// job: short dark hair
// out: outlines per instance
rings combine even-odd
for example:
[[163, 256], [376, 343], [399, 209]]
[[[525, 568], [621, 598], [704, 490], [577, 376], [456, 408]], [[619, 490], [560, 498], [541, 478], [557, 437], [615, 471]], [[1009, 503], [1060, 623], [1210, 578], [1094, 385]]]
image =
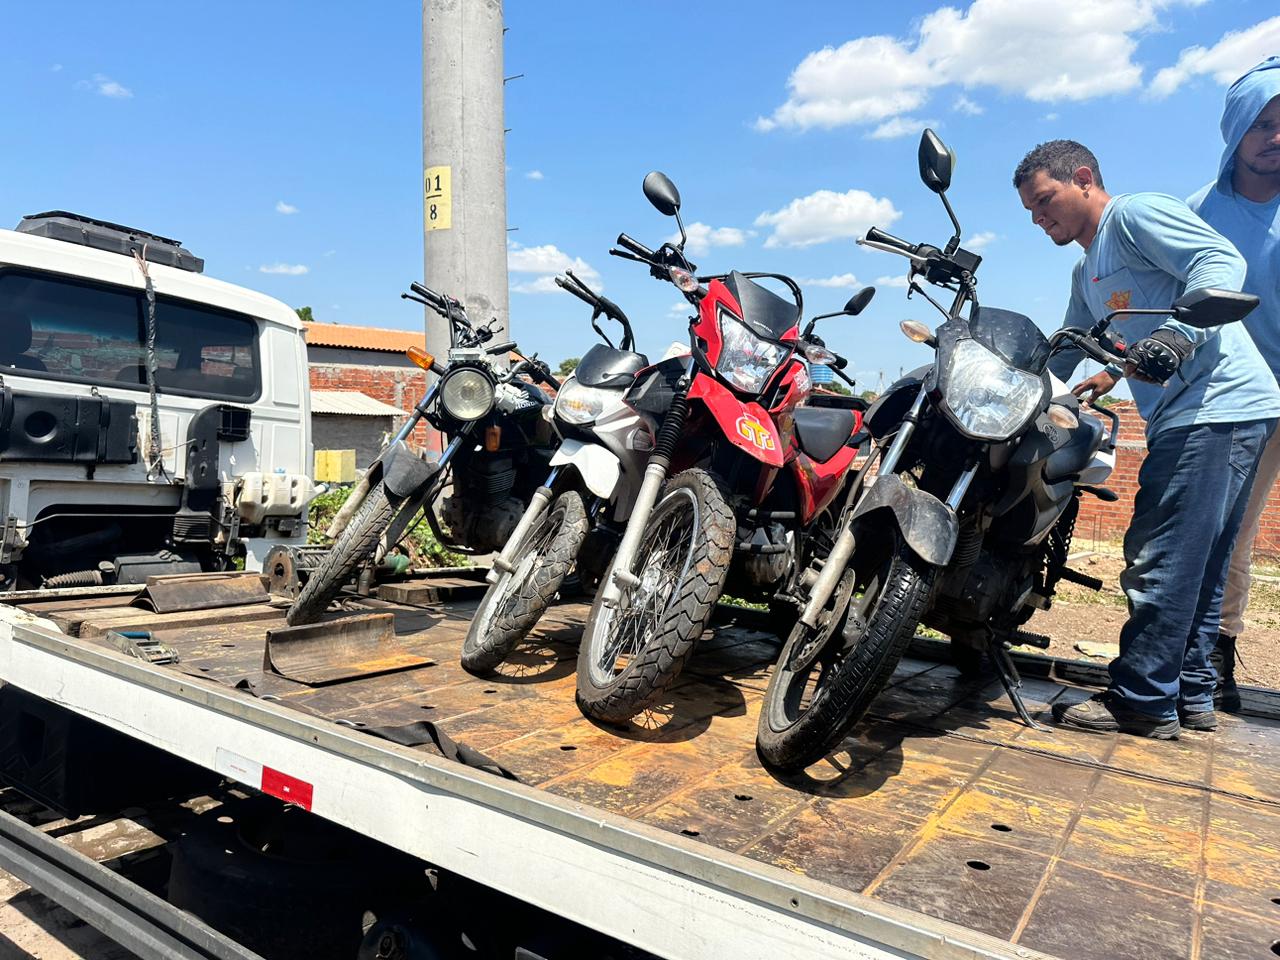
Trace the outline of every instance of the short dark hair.
[[1065, 183], [1071, 183], [1076, 170], [1081, 166], [1090, 168], [1096, 185], [1101, 189], [1105, 189], [1098, 162], [1095, 156], [1087, 147], [1073, 140], [1059, 139], [1041, 143], [1026, 154], [1015, 170], [1013, 177], [1013, 184], [1016, 190], [1025, 181], [1033, 177], [1038, 170], [1044, 170], [1050, 178]]

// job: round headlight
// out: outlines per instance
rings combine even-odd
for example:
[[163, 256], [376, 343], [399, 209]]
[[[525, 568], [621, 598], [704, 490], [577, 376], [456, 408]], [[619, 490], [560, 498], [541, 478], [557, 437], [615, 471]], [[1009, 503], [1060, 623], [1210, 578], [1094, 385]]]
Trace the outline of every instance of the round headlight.
[[474, 368], [463, 367], [447, 373], [441, 385], [441, 401], [446, 412], [452, 417], [461, 421], [474, 421], [486, 415], [493, 406], [495, 394], [493, 383], [485, 374]]

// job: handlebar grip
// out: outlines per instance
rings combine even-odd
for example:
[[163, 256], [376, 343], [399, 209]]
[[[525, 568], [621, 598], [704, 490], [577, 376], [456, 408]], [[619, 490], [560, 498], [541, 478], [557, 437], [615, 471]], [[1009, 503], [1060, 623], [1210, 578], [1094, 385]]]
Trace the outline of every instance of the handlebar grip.
[[653, 251], [624, 233], [620, 233], [617, 239], [617, 245], [622, 247], [640, 256], [646, 260], [652, 260], [656, 255]]
[[415, 281], [410, 283], [410, 289], [414, 292], [426, 299], [435, 303], [439, 303], [443, 301], [441, 295], [433, 291], [422, 284]]
[[875, 227], [870, 227], [865, 236], [865, 240], [897, 248], [906, 253], [914, 253], [918, 246], [905, 241]]
[[557, 276], [553, 279], [557, 286], [573, 295], [585, 303], [594, 307], [596, 305], [596, 301], [592, 295], [574, 283], [562, 277]]
[[848, 359], [836, 354], [836, 360], [834, 367], [839, 370], [842, 370], [846, 368], [848, 364]]
[[485, 348], [485, 352], [491, 355], [497, 355], [509, 352], [517, 346], [517, 343], [513, 341], [507, 341]]
[[558, 392], [561, 388], [562, 384], [556, 377], [549, 373], [543, 373], [539, 370], [537, 379], [551, 387]]

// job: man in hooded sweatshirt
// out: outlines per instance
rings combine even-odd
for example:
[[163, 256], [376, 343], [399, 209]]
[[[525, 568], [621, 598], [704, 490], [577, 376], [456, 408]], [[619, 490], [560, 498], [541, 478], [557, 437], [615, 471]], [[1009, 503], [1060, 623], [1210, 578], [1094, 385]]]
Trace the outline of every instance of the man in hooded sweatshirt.
[[[1245, 329], [1238, 322], [1202, 330], [1164, 315], [1118, 317], [1110, 331], [1128, 344], [1125, 368], [1106, 369], [1072, 388], [1097, 399], [1126, 375], [1138, 410], [1147, 423], [1148, 454], [1140, 470], [1134, 514], [1124, 542], [1126, 567], [1120, 578], [1129, 603], [1129, 617], [1120, 634], [1120, 655], [1111, 664], [1109, 690], [1081, 703], [1055, 706], [1054, 717], [1060, 724], [1096, 731], [1118, 731], [1161, 739], [1175, 739], [1183, 729], [1215, 729], [1212, 695], [1215, 675], [1208, 659], [1217, 637], [1223, 582], [1258, 459], [1280, 416], [1280, 389]], [[1060, 247], [1077, 242], [1085, 251], [1075, 268], [1064, 327], [1086, 328], [1116, 310], [1146, 308], [1166, 310], [1185, 292], [1209, 288], [1241, 289], [1246, 264], [1231, 244], [1176, 198], [1156, 193], [1108, 194], [1095, 155], [1076, 141], [1056, 140], [1035, 147], [1014, 173], [1014, 186], [1034, 222]], [[1067, 381], [1084, 354], [1062, 350], [1048, 365], [1056, 376]]]
[[[1246, 261], [1247, 273], [1243, 289], [1260, 297], [1261, 303], [1243, 322], [1276, 378], [1280, 382], [1280, 57], [1271, 57], [1244, 74], [1228, 90], [1220, 127], [1225, 143], [1217, 177], [1187, 201], [1190, 207], [1235, 245]], [[1280, 432], [1276, 433], [1265, 447], [1236, 542], [1222, 603], [1220, 632], [1212, 659], [1219, 676], [1214, 699], [1229, 713], [1242, 707], [1234, 676], [1236, 638], [1243, 632], [1243, 615], [1248, 603], [1251, 553], [1262, 514], [1280, 471]]]

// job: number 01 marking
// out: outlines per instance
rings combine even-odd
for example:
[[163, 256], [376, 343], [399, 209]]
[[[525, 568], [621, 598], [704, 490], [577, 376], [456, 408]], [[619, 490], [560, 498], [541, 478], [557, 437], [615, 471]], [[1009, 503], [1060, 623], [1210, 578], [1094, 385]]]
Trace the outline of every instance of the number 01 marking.
[[426, 167], [424, 175], [424, 217], [426, 230], [451, 229], [451, 166], [440, 166]]

